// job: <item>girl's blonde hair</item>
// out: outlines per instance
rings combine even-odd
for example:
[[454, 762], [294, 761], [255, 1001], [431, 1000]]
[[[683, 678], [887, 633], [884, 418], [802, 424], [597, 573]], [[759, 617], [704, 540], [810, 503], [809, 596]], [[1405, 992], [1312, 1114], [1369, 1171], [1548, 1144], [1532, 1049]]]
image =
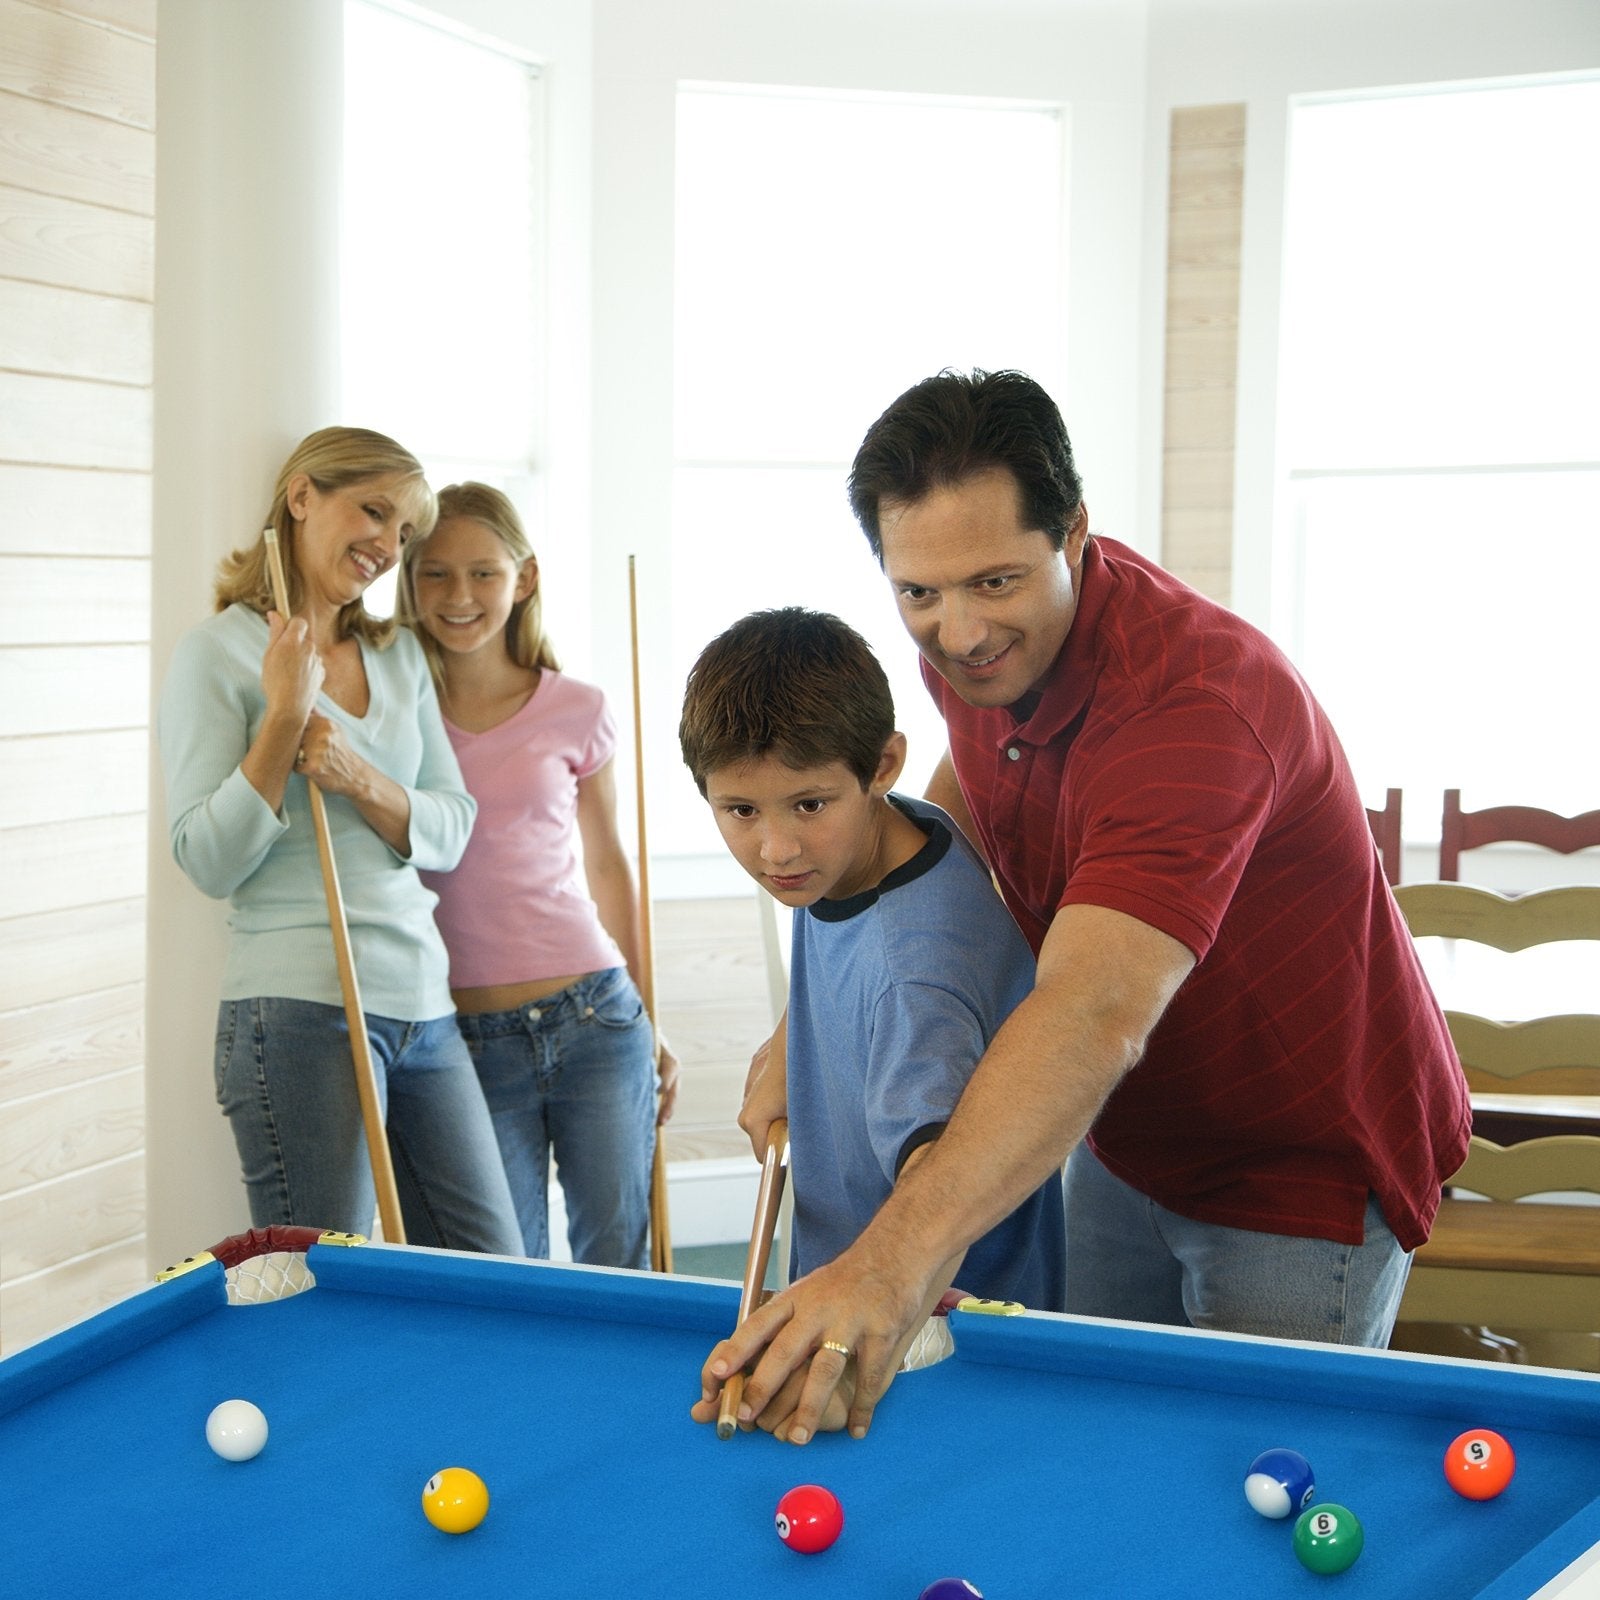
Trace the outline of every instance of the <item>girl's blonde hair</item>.
[[[302, 473], [324, 494], [371, 479], [398, 477], [398, 511], [414, 527], [413, 539], [425, 538], [435, 524], [438, 505], [419, 461], [393, 439], [371, 430], [337, 426], [316, 431], [301, 441], [280, 470], [266, 524], [275, 530], [282, 555], [290, 608], [297, 611], [303, 595], [294, 557], [297, 525], [288, 505], [289, 485]], [[215, 588], [216, 610], [240, 602], [263, 614], [276, 607], [264, 535], [250, 545], [232, 552], [220, 563]], [[394, 637], [396, 622], [367, 613], [361, 597], [342, 608], [338, 618], [339, 638], [357, 635], [380, 648]]]
[[[430, 533], [449, 519], [466, 518], [479, 522], [497, 536], [518, 568], [536, 557], [521, 520], [512, 502], [502, 491], [481, 482], [469, 481], [444, 487], [437, 496], [438, 514]], [[559, 670], [559, 662], [542, 624], [541, 588], [537, 576], [531, 594], [513, 604], [505, 629], [505, 639], [510, 658], [520, 667]], [[414, 567], [423, 556], [428, 540], [424, 535], [409, 540], [402, 554], [396, 609], [397, 620], [412, 628], [420, 640], [437, 684], [442, 688], [444, 683], [439, 647], [427, 629], [422, 626], [414, 592]]]

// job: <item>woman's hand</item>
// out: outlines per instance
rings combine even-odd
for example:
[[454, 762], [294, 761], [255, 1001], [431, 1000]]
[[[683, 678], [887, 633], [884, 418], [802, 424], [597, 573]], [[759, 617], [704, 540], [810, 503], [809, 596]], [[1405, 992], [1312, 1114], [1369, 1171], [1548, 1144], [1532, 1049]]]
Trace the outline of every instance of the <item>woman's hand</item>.
[[663, 1037], [658, 1035], [657, 1046], [658, 1109], [657, 1116], [657, 1125], [666, 1124], [674, 1112], [680, 1084], [681, 1066], [678, 1059]]
[[310, 714], [325, 679], [324, 664], [311, 639], [308, 625], [304, 618], [285, 619], [275, 611], [268, 611], [269, 642], [262, 658], [261, 683], [267, 703], [267, 719], [301, 728]]

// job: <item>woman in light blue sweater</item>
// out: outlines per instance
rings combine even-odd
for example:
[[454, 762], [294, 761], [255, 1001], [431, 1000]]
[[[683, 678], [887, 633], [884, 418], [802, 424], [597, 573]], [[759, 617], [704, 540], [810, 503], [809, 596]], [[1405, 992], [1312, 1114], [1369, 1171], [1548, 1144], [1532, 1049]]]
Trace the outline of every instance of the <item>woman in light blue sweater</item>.
[[417, 869], [449, 870], [461, 858], [474, 818], [416, 638], [363, 608], [369, 584], [396, 563], [405, 538], [431, 529], [436, 505], [418, 462], [391, 439], [359, 429], [327, 428], [305, 438], [280, 471], [268, 520], [283, 551], [292, 617], [275, 611], [264, 537], [222, 561], [216, 588], [217, 614], [179, 640], [163, 687], [157, 722], [174, 859], [203, 893], [230, 901], [230, 935], [215, 1049], [216, 1094], [236, 1137], [254, 1226], [289, 1223], [365, 1233], [375, 1204], [306, 783], [322, 790], [409, 1242], [520, 1254], [520, 1233], [486, 1105], [453, 1015], [444, 949]]

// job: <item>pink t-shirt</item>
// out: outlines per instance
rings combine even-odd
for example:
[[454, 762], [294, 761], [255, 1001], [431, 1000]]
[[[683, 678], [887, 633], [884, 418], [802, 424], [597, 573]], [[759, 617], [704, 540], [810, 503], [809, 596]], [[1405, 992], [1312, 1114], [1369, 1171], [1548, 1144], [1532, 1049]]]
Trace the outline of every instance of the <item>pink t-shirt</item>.
[[600, 689], [546, 668], [533, 695], [518, 712], [491, 730], [473, 734], [444, 721], [467, 787], [479, 805], [476, 822], [460, 864], [450, 873], [423, 872], [423, 881], [440, 896], [435, 916], [450, 956], [450, 985], [455, 988], [510, 984], [624, 966], [622, 954], [601, 924], [583, 878], [575, 846], [578, 783], [607, 765], [616, 748], [616, 726]]

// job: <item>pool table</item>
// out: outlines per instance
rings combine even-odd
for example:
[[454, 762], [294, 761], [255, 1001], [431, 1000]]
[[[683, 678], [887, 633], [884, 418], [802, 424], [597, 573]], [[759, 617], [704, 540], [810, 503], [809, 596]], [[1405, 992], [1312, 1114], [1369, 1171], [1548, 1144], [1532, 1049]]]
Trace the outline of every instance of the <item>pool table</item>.
[[[545, 1596], [915, 1600], [935, 1578], [965, 1576], [990, 1600], [1336, 1596], [1498, 1600], [1590, 1593], [1600, 1571], [1600, 1378], [1047, 1316], [952, 1315], [955, 1356], [895, 1383], [865, 1441], [825, 1435], [800, 1451], [755, 1433], [724, 1440], [687, 1417], [703, 1355], [736, 1317], [738, 1288], [729, 1284], [371, 1245], [315, 1244], [305, 1254], [316, 1286], [272, 1304], [228, 1305], [222, 1265], [211, 1260], [0, 1363], [0, 1593], [22, 1597], [398, 1597]], [[1330, 1578], [1305, 1571], [1292, 1553], [1291, 1524], [1257, 1516], [1241, 1493], [1247, 1465], [1265, 1447], [1296, 1447], [1317, 1471], [1317, 1499], [1345, 1503], [1365, 1522], [1366, 1550], [1349, 1572]], [[1517, 1477], [1499, 1499], [1469, 1503], [1448, 1488], [1439, 1465], [1446, 1443], [1471, 1424], [1498, 1428], [1517, 1448]], [[799, 1556], [775, 1537], [773, 1511], [785, 1489], [807, 1480], [831, 1486], [845, 1507], [844, 1535], [823, 1554]], [[489, 1516], [474, 1532], [452, 1537], [424, 1520], [422, 1484], [445, 1465], [471, 1466], [491, 1489]], [[255, 1400], [271, 1422], [266, 1450], [248, 1462], [223, 1461], [206, 1446], [203, 1424], [212, 1405], [231, 1396]]]

